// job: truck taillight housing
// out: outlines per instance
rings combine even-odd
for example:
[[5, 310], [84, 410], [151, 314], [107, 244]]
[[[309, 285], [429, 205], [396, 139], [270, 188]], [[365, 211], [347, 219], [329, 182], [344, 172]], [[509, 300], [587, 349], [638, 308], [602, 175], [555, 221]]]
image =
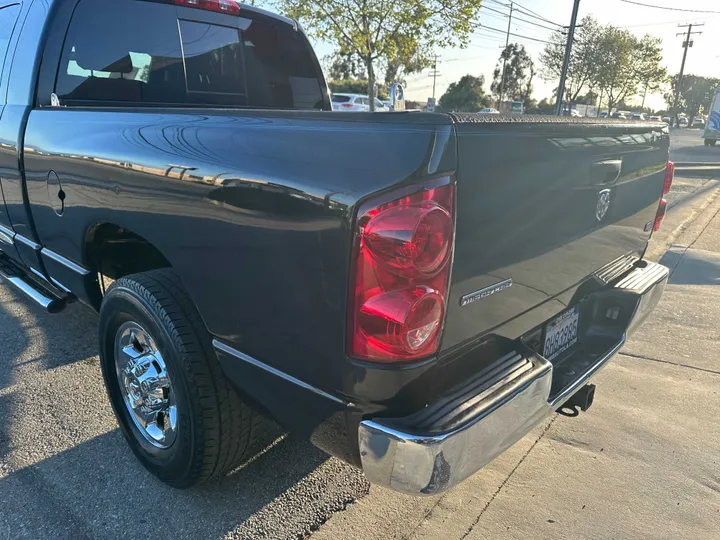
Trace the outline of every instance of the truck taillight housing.
[[664, 195], [670, 192], [674, 178], [675, 167], [674, 162], [668, 160], [667, 164], [665, 177], [664, 182], [663, 195]]
[[369, 203], [360, 208], [355, 224], [349, 306], [348, 353], [351, 357], [380, 362], [401, 362], [419, 359], [437, 353], [445, 314], [454, 236], [453, 209], [454, 185], [444, 178], [421, 190], [383, 204]]

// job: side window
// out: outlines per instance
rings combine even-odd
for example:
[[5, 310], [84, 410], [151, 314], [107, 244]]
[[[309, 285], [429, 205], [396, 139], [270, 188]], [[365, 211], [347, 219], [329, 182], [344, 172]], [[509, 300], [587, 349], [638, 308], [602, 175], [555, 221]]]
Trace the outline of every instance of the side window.
[[324, 106], [319, 70], [313, 53], [305, 37], [289, 25], [221, 14], [214, 16], [211, 23], [177, 18], [178, 10], [168, 3], [113, 0], [81, 0], [71, 22], [63, 49], [55, 93], [66, 103], [95, 101], [220, 106], [246, 106], [259, 108], [320, 109]]
[[249, 26], [242, 32], [249, 105], [254, 107], [271, 108], [314, 109], [323, 107], [323, 98], [319, 80], [320, 74], [314, 60], [314, 54], [304, 36], [288, 25], [280, 23], [276, 25], [256, 20], [251, 20]]
[[239, 28], [181, 20], [180, 27], [187, 81], [188, 101], [192, 103], [200, 103], [218, 105], [247, 105], [247, 96], [243, 65], [242, 48]]
[[0, 9], [0, 74], [2, 73], [9, 44], [20, 10], [20, 4], [14, 4]]
[[56, 92], [61, 100], [87, 100], [149, 102], [183, 102], [185, 97], [185, 81], [180, 42], [174, 11], [163, 4], [147, 2], [114, 2], [82, 0], [77, 8], [70, 25], [63, 50], [56, 88]]

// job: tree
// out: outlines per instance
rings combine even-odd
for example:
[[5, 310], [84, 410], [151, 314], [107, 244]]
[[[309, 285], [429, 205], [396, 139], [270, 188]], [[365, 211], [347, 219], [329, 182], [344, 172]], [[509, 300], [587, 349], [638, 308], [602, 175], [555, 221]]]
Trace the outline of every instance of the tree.
[[[533, 89], [532, 84], [535, 73], [534, 62], [523, 45], [515, 43], [508, 45], [501, 53], [493, 75], [493, 81], [491, 85], [491, 92], [501, 100], [505, 97], [513, 101], [522, 101], [527, 106]], [[503, 70], [504, 72], [504, 85], [503, 82]]]
[[547, 98], [543, 98], [536, 106], [527, 108], [526, 111], [529, 114], [537, 114], [550, 115], [555, 114], [556, 110], [555, 104], [550, 102]]
[[475, 29], [481, 0], [405, 0], [401, 2], [388, 2], [384, 0], [275, 0], [279, 8], [290, 16], [301, 21], [310, 35], [318, 39], [336, 43], [341, 50], [359, 55], [364, 61], [368, 78], [368, 92], [372, 111], [374, 106], [375, 83], [376, 79], [375, 68], [379, 59], [410, 58], [413, 51], [424, 50], [453, 46], [467, 46], [471, 32]]
[[[598, 55], [597, 44], [600, 38], [602, 28], [593, 16], [589, 15], [583, 18], [576, 31], [566, 81], [566, 96], [569, 101], [574, 101], [588, 86], [592, 87], [597, 75], [597, 68], [600, 60]], [[541, 75], [544, 80], [549, 81], [559, 80], [563, 66], [567, 37], [561, 28], [550, 34], [549, 42], [540, 55], [539, 59], [542, 66]]]
[[445, 111], [468, 112], [478, 112], [481, 108], [490, 107], [492, 103], [490, 96], [486, 95], [483, 89], [484, 81], [484, 76], [477, 77], [470, 75], [465, 75], [458, 81], [450, 84], [448, 88], [439, 101], [440, 108]]
[[607, 97], [608, 112], [620, 102], [637, 94], [640, 87], [651, 88], [658, 87], [666, 79], [666, 71], [658, 65], [662, 56], [660, 48], [661, 40], [648, 35], [640, 39], [627, 30], [614, 27], [610, 25], [602, 28], [601, 36], [597, 46], [600, 57], [595, 83]]
[[392, 58], [386, 59], [384, 81], [387, 90], [395, 82], [405, 83], [405, 77], [411, 74], [419, 72], [428, 67], [432, 66], [434, 61], [432, 51], [418, 43], [417, 47], [398, 48], [398, 53]]
[[[708, 112], [710, 107], [715, 88], [720, 87], [720, 79], [709, 77], [705, 77], [694, 75], [684, 75], [680, 89], [677, 113], [683, 113], [690, 118], [690, 123], [701, 112]], [[664, 98], [670, 110], [672, 109], [674, 98], [678, 85], [678, 75], [674, 75], [671, 79], [671, 91], [664, 94]]]
[[357, 54], [344, 52], [340, 50], [324, 58], [330, 79], [337, 80], [366, 79], [365, 67], [362, 60]]

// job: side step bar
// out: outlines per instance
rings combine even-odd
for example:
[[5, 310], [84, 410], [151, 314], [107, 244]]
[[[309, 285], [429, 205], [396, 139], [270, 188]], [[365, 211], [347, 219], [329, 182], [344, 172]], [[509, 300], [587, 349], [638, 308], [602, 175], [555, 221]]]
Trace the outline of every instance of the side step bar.
[[57, 313], [64, 310], [71, 297], [57, 293], [46, 286], [40, 283], [30, 276], [17, 265], [5, 256], [0, 255], [0, 275], [11, 285], [49, 313]]

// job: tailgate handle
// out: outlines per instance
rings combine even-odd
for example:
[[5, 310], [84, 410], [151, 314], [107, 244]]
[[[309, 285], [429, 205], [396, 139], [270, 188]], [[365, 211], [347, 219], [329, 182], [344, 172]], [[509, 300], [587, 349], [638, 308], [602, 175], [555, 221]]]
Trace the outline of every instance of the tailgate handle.
[[622, 164], [622, 160], [605, 160], [594, 163], [592, 166], [591, 173], [591, 181], [593, 185], [608, 185], [616, 182], [620, 175]]

